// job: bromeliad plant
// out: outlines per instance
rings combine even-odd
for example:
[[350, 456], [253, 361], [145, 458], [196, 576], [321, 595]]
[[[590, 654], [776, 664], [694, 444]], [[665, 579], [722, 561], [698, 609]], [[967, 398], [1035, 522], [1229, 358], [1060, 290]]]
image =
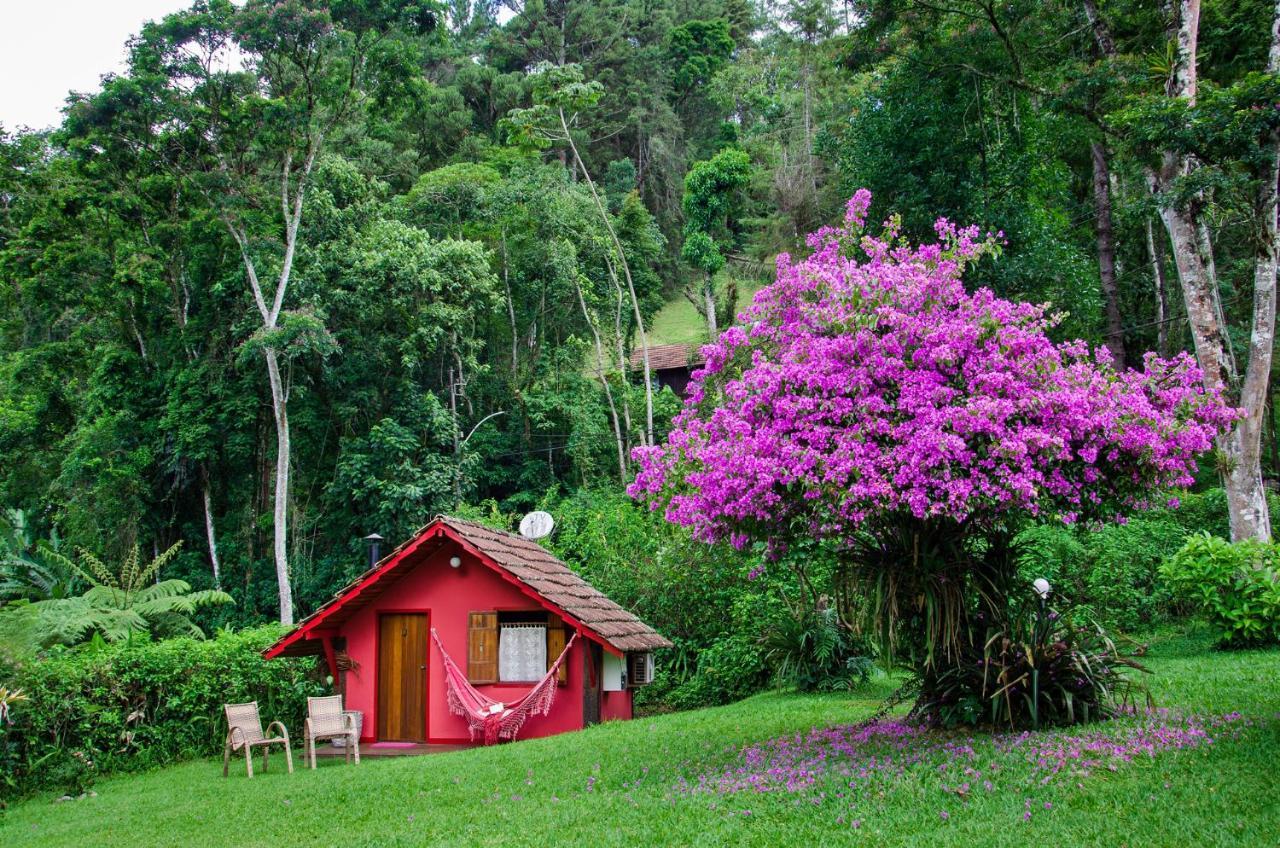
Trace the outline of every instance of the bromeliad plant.
[[871, 195], [861, 190], [849, 202], [843, 226], [810, 235], [811, 256], [799, 261], [780, 255], [776, 281], [759, 293], [740, 321], [703, 350], [707, 360], [665, 445], [636, 449], [640, 471], [629, 492], [706, 542], [765, 543], [774, 557], [801, 540], [816, 540], [837, 550], [841, 616], [873, 635], [885, 657], [905, 656], [921, 676], [923, 699], [934, 697], [942, 672], [981, 651], [988, 625], [1009, 620], [1008, 600], [1017, 569], [1011, 539], [1026, 522], [1054, 517], [1066, 522], [1113, 520], [1191, 482], [1196, 460], [1239, 414], [1206, 388], [1192, 357], [1146, 357], [1143, 370], [1116, 370], [1108, 352], [1079, 341], [1056, 343], [1048, 336], [1057, 319], [1046, 306], [1011, 302], [985, 289], [966, 292], [961, 275], [977, 259], [998, 253], [997, 238], [939, 220], [937, 243], [914, 246], [900, 237], [894, 219], [878, 237], [864, 231]]
[[1124, 672], [1128, 669], [1147, 671], [1142, 665], [1122, 654], [1103, 628], [1091, 621], [1079, 622], [1077, 616], [1063, 617], [1056, 610], [1016, 610], [1009, 625], [987, 628], [984, 643], [967, 651], [968, 656], [940, 670], [927, 696], [915, 705], [918, 713], [944, 726], [984, 724], [1007, 728], [1070, 725], [1109, 717], [1136, 709], [1141, 699], [1146, 707], [1155, 706], [1148, 691]]

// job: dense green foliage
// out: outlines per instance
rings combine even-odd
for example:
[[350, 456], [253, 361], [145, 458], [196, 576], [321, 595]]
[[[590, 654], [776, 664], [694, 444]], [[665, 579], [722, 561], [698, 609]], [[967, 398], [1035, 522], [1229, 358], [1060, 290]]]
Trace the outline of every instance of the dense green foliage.
[[612, 598], [631, 609], [675, 643], [675, 648], [660, 655], [655, 683], [636, 692], [639, 709], [684, 708], [723, 703], [744, 697], [768, 684], [770, 672], [761, 638], [774, 624], [788, 619], [788, 601], [798, 599], [795, 578], [784, 569], [762, 579], [750, 580], [751, 558], [726, 548], [711, 548], [694, 542], [617, 491], [580, 489], [566, 497], [545, 499], [541, 505], [555, 513], [559, 528], [550, 543], [554, 552]]
[[96, 775], [148, 769], [180, 760], [219, 754], [225, 731], [222, 704], [258, 700], [264, 723], [278, 719], [299, 734], [306, 711], [306, 697], [323, 693], [314, 659], [263, 661], [260, 653], [280, 635], [279, 626], [266, 626], [236, 633], [224, 632], [204, 641], [186, 637], [153, 642], [141, 638], [115, 644], [55, 650], [40, 659], [7, 664], [0, 673], [27, 697], [10, 712], [11, 723], [0, 723], [0, 791], [10, 796], [41, 788], [78, 792], [90, 785]]
[[[995, 751], [990, 739], [972, 742], [991, 764], [977, 780], [940, 771], [958, 752], [936, 752], [914, 767], [902, 763], [904, 752], [892, 752], [892, 767], [905, 766], [908, 775], [859, 795], [851, 815], [847, 776], [822, 800], [783, 791], [722, 796], [673, 792], [678, 778], [733, 768], [741, 748], [772, 738], [803, 739], [811, 730], [866, 718], [895, 683], [880, 680], [854, 692], [821, 695], [763, 694], [731, 706], [603, 725], [574, 734], [424, 757], [363, 759], [359, 767], [346, 766], [340, 758], [322, 759], [318, 770], [285, 775], [282, 769], [222, 780], [219, 760], [204, 760], [98, 783], [99, 797], [55, 805], [42, 796], [11, 808], [0, 825], [0, 836], [29, 848], [77, 845], [130, 848], [142, 844], [197, 844], [211, 848], [257, 844], [305, 848], [339, 841], [353, 846], [466, 845], [839, 845], [1024, 846], [1030, 844], [1158, 846], [1174, 842], [1208, 846], [1257, 846], [1271, 843], [1280, 827], [1280, 807], [1271, 801], [1280, 746], [1274, 714], [1280, 678], [1280, 651], [1210, 652], [1207, 638], [1156, 639], [1148, 658], [1159, 705], [1206, 716], [1239, 710], [1252, 724], [1234, 737], [1211, 730], [1216, 742], [1193, 750], [1136, 756], [1113, 772], [1104, 767], [1087, 776], [1065, 772], [1045, 786], [1024, 754]], [[1123, 720], [1098, 728], [1103, 733], [1123, 733]]]
[[1280, 554], [1275, 544], [1266, 544], [1251, 540], [1234, 543], [1203, 533], [1192, 536], [1180, 550], [1162, 565], [1161, 573], [1175, 595], [1186, 600], [1218, 630], [1221, 644], [1235, 647], [1260, 643], [1274, 643], [1280, 640]]
[[[855, 187], [874, 191], [873, 221], [895, 211], [904, 238], [926, 238], [939, 214], [1006, 234], [1001, 260], [976, 267], [974, 281], [1013, 299], [1050, 302], [1065, 316], [1055, 333], [1123, 346], [1132, 365], [1147, 348], [1170, 354], [1192, 345], [1171, 251], [1144, 174], [1163, 146], [1204, 148], [1197, 190], [1212, 234], [1229, 340], [1242, 358], [1249, 346], [1253, 183], [1276, 83], [1264, 68], [1271, 7], [1260, 0], [1206, 0], [1200, 33], [1202, 96], [1193, 114], [1163, 97], [1171, 47], [1162, 4], [1103, 3], [1116, 55], [1101, 55], [1084, 4], [851, 2], [708, 0], [531, 0], [502, 11], [494, 4], [210, 0], [144, 29], [128, 46], [127, 68], [69, 102], [63, 122], [47, 132], [0, 127], [0, 507], [5, 508], [0, 597], [83, 607], [89, 584], [62, 563], [83, 547], [111, 562], [185, 543], [163, 568], [156, 600], [231, 596], [235, 603], [177, 610], [206, 632], [278, 617], [276, 529], [287, 518], [285, 554], [298, 617], [312, 611], [365, 565], [361, 537], [376, 530], [396, 545], [437, 512], [483, 513], [507, 527], [527, 508], [551, 508], [559, 522], [555, 551], [677, 643], [640, 699], [650, 709], [727, 702], [773, 683], [835, 689], [857, 679], [864, 646], [847, 624], [821, 617], [822, 597], [837, 594], [819, 549], [760, 571], [760, 550], [737, 553], [694, 544], [626, 501], [619, 485], [634, 475], [629, 450], [666, 434], [680, 401], [667, 390], [653, 397], [652, 426], [630, 354], [659, 322], [692, 342], [727, 324], [784, 251], [803, 251], [803, 235], [835, 220]], [[1228, 536], [1224, 496], [1214, 490], [1101, 530], [1042, 526], [1023, 533], [1019, 567], [1107, 625], [1132, 630], [1190, 609], [1158, 572], [1194, 531]], [[1112, 294], [1101, 279], [1095, 146], [1105, 154], [1118, 276]], [[289, 255], [292, 274], [275, 321], [263, 321], [248, 280], [251, 266], [270, 295]], [[287, 407], [291, 445], [282, 517], [275, 512], [281, 407]], [[1280, 470], [1273, 420], [1265, 424], [1263, 463], [1269, 477]], [[252, 62], [211, 61], [227, 40]], [[1216, 460], [1200, 469], [1204, 486], [1226, 467]], [[274, 356], [281, 370], [278, 387], [262, 363]], [[104, 627], [74, 627], [68, 642]]]
[[[276, 349], [286, 364], [292, 447], [288, 556], [300, 614], [309, 611], [362, 562], [358, 539], [374, 529], [396, 542], [433, 513], [493, 497], [509, 512], [527, 508], [551, 485], [599, 484], [618, 475], [618, 451], [645, 441], [641, 393], [625, 379], [640, 320], [706, 282], [723, 326], [740, 287], [753, 287], [775, 254], [833, 217], [850, 188], [864, 184], [918, 238], [940, 213], [1007, 233], [1006, 258], [980, 271], [1003, 294], [1053, 302], [1070, 314], [1063, 331], [1098, 339], [1103, 328], [1091, 226], [1088, 151], [1099, 109], [1120, 107], [1143, 82], [1094, 61], [1080, 8], [1020, 3], [979, 15], [886, 4], [787, 3], [761, 10], [735, 0], [645, 3], [531, 3], [500, 25], [489, 5], [387, 15], [379, 4], [336, 4], [323, 36], [258, 10], [238, 20], [224, 3], [150, 27], [132, 44], [129, 71], [73, 102], [55, 132], [0, 134], [0, 271], [5, 279], [0, 337], [0, 503], [24, 510], [36, 534], [121, 557], [135, 542], [163, 549], [184, 538], [186, 549], [167, 575], [206, 589], [219, 582], [235, 597], [234, 620], [261, 620], [277, 613], [271, 562], [273, 427], [263, 351]], [[1116, 215], [1127, 345], [1173, 349], [1188, 343], [1174, 314], [1157, 320], [1144, 232], [1150, 213], [1132, 164], [1117, 164]], [[171, 84], [178, 41], [197, 30], [210, 38], [230, 25], [246, 49], [283, 62], [259, 70], [282, 114], [251, 98], [244, 75], [228, 76], [236, 100], [187, 102]], [[304, 199], [293, 272], [278, 325], [266, 329], [255, 316], [235, 231], [244, 233], [263, 279], [279, 271], [278, 166], [302, 162], [310, 127], [324, 133]], [[1214, 61], [1205, 76], [1226, 87], [1259, 67], [1267, 32], [1265, 3], [1207, 5], [1202, 40]], [[215, 152], [159, 136], [162, 116], [177, 109], [175, 121], [219, 128], [225, 141], [256, 131], [264, 142], [222, 178], [209, 169]], [[1116, 7], [1113, 25], [1134, 55], [1161, 53], [1156, 11]], [[319, 105], [301, 99], [280, 45], [294, 36], [322, 74]], [[570, 123], [539, 136], [539, 153], [508, 145], [512, 126], [548, 130], [551, 104], [568, 104]], [[545, 62], [579, 65], [571, 91], [530, 70]], [[1223, 260], [1225, 286], [1245, 292], [1247, 267]], [[624, 291], [609, 228], [620, 241], [636, 292]], [[662, 433], [676, 400], [659, 397], [654, 426]], [[1228, 207], [1242, 186], [1222, 182], [1213, 195]], [[589, 364], [593, 331], [603, 344], [598, 377]], [[340, 80], [353, 57], [365, 62], [359, 80]], [[1224, 223], [1225, 258], [1242, 233]], [[1089, 92], [1068, 84], [1087, 70]], [[609, 219], [594, 207], [597, 186]]]
[[1222, 537], [1228, 536], [1225, 494], [1219, 489], [1182, 495], [1177, 508], [1160, 508], [1137, 514], [1124, 524], [1077, 528], [1045, 523], [1021, 532], [1017, 540], [1020, 575], [1029, 583], [1040, 576], [1048, 580], [1064, 606], [1115, 630], [1130, 631], [1161, 622], [1183, 610], [1161, 576], [1160, 568], [1194, 533], [1207, 532]]
[[[772, 683], [802, 689], [843, 689], [867, 673], [867, 660], [876, 658], [869, 645], [830, 612], [818, 609], [825, 601], [806, 597], [802, 579], [830, 593], [834, 565], [820, 547], [807, 547], [786, 560], [760, 568], [760, 551], [701, 545], [612, 489], [579, 489], [569, 494], [546, 496], [536, 503], [556, 515], [559, 527], [549, 543], [558, 555], [612, 597], [635, 611], [677, 644], [658, 659], [656, 683], [637, 692], [637, 703], [643, 711], [696, 707], [733, 701]], [[1126, 633], [1165, 623], [1193, 609], [1189, 601], [1174, 591], [1160, 569], [1193, 535], [1203, 530], [1226, 535], [1226, 498], [1220, 489], [1183, 494], [1178, 505], [1140, 513], [1128, 522], [1099, 528], [1041, 524], [1020, 533], [1016, 546], [1021, 589], [1018, 606], [1032, 597], [1030, 583], [1045, 576], [1053, 586], [1053, 606], [1065, 613], [1061, 625], [1069, 643], [1083, 642], [1085, 652], [1106, 650], [1096, 625]], [[471, 514], [502, 527], [513, 527], [517, 515], [504, 515], [492, 504]], [[1099, 669], [1099, 685], [1124, 687], [1109, 667]], [[1012, 623], [1029, 631], [1034, 618], [1024, 613]], [[1073, 659], [1069, 651], [1062, 660], [1065, 669]], [[990, 721], [986, 711], [974, 719]]]

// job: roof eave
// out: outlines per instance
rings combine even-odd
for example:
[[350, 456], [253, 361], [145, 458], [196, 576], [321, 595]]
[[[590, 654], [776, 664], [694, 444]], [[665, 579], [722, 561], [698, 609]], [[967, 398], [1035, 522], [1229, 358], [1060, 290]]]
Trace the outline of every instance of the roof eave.
[[[305, 656], [320, 652], [318, 644], [316, 650], [308, 650], [304, 643], [313, 641], [310, 635], [335, 613], [392, 570], [429, 540], [442, 535], [455, 542], [508, 582], [549, 611], [559, 616], [585, 637], [599, 644], [613, 655], [621, 657], [630, 649], [617, 646], [611, 640], [545, 597], [505, 568], [482, 549], [470, 542], [450, 524], [447, 517], [440, 516], [422, 528], [417, 534], [343, 589], [331, 600], [301, 621], [295, 628], [261, 653], [266, 660], [284, 656]], [[643, 637], [661, 643], [656, 647], [672, 647], [671, 643], [655, 631], [652, 637]]]

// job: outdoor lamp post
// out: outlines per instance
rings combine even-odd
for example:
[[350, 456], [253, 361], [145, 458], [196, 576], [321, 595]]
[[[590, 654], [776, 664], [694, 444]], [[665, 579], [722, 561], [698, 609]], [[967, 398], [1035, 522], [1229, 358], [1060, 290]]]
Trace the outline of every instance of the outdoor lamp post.
[[[1034, 580], [1032, 586], [1039, 599], [1039, 610], [1036, 629], [1036, 638], [1032, 644], [1038, 645], [1044, 641], [1047, 634], [1045, 629], [1047, 619], [1046, 612], [1047, 600], [1053, 590], [1047, 579], [1042, 577]], [[1031, 673], [1032, 681], [1032, 716], [1034, 729], [1039, 729], [1039, 691], [1038, 682], [1039, 670], [1038, 665], [1033, 666]]]
[[1039, 635], [1043, 638], [1044, 632], [1044, 621], [1047, 621], [1046, 616], [1048, 601], [1048, 596], [1053, 593], [1053, 589], [1046, 579], [1042, 578], [1036, 578], [1032, 584], [1032, 588], [1036, 589], [1036, 593], [1041, 601], [1041, 608], [1039, 608], [1039, 618], [1036, 623]]

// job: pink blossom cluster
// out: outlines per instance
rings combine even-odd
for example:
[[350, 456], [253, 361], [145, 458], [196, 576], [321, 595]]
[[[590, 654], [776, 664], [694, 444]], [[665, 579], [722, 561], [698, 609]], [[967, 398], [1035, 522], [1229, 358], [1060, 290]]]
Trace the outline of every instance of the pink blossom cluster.
[[1190, 356], [1146, 356], [1142, 370], [1116, 370], [1108, 351], [1079, 341], [1055, 342], [1049, 336], [1058, 319], [1046, 305], [1011, 302], [984, 288], [967, 293], [961, 275], [978, 257], [998, 252], [998, 236], [937, 221], [938, 242], [912, 246], [899, 237], [891, 220], [879, 238], [865, 234], [864, 221], [871, 195], [863, 189], [850, 200], [843, 228], [827, 228], [810, 236], [811, 255], [799, 261], [780, 255], [775, 282], [759, 292], [739, 321], [703, 350], [706, 360], [665, 445], [636, 449], [640, 472], [628, 491], [708, 542], [728, 538], [740, 548], [755, 540], [783, 541], [793, 532], [838, 538], [883, 515], [989, 524], [1016, 512], [1075, 520], [1114, 517], [1125, 509], [1144, 506], [1162, 491], [1191, 484], [1196, 459], [1239, 414], [1202, 385], [1201, 373]]

